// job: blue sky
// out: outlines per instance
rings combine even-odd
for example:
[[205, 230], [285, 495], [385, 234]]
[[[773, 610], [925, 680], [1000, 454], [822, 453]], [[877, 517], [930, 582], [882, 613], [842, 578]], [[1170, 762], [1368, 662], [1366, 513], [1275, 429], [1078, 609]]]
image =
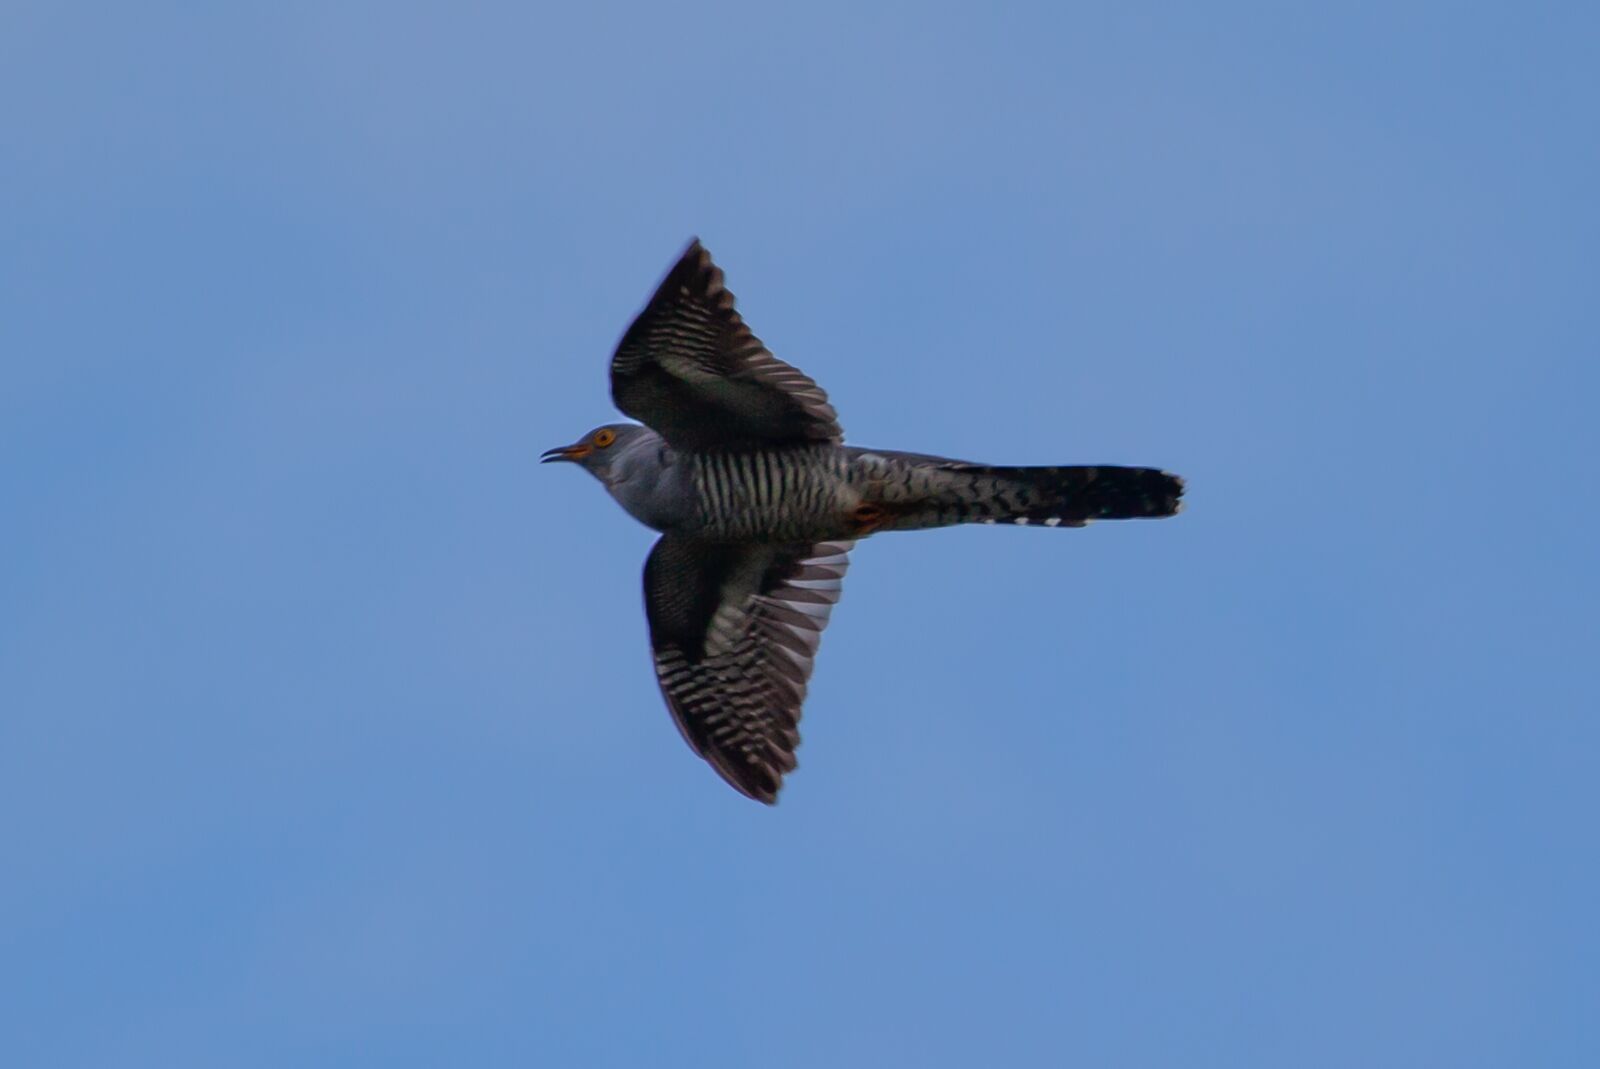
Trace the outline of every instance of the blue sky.
[[[16, 2], [0, 14], [0, 1064], [30, 1066], [652, 1065], [1592, 1066], [1600, 1055], [1596, 850], [1596, 310], [1598, 19], [1590, 5], [511, 5], [80, 5]], [[575, 471], [537, 467], [537, 453], [612, 418], [604, 367], [616, 338], [690, 235], [704, 238], [762, 339], [828, 388], [853, 442], [1001, 462], [1157, 464], [1189, 477], [1189, 509], [1177, 520], [1060, 531], [973, 528], [883, 537], [862, 545], [818, 661], [798, 771], [775, 810], [737, 797], [684, 748], [660, 703], [648, 663], [638, 575], [651, 538]]]

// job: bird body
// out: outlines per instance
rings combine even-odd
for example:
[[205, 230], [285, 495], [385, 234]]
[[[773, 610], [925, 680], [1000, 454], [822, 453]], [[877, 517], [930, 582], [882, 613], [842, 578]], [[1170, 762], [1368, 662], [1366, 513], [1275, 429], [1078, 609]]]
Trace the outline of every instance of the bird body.
[[612, 393], [620, 409], [646, 424], [605, 424], [572, 445], [548, 451], [544, 459], [576, 462], [596, 477], [631, 516], [662, 534], [645, 564], [645, 603], [658, 681], [682, 736], [737, 790], [762, 802], [775, 802], [784, 774], [794, 768], [800, 710], [820, 636], [839, 597], [853, 542], [883, 532], [974, 523], [1080, 527], [1092, 520], [1170, 516], [1178, 510], [1183, 481], [1158, 469], [1114, 466], [999, 467], [929, 455], [845, 445], [834, 411], [815, 382], [768, 352], [742, 321], [710, 255], [694, 241], [620, 341], [612, 363]]
[[1105, 466], [1025, 467], [990, 466], [922, 454], [822, 444], [700, 452], [679, 452], [648, 427], [614, 423], [603, 428], [617, 435], [611, 479], [601, 477], [614, 499], [641, 523], [663, 533], [671, 531], [711, 542], [789, 543], [849, 539], [889, 530], [922, 529], [968, 523], [1000, 523], [1081, 526], [1093, 519], [1168, 515], [1175, 506], [1174, 478], [1154, 469]]

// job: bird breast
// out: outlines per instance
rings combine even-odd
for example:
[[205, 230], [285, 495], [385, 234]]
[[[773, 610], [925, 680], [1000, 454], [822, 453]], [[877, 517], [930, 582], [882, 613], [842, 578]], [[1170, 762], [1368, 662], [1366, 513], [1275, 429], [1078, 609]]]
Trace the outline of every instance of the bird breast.
[[698, 536], [714, 540], [795, 542], [833, 539], [849, 536], [848, 518], [858, 496], [848, 480], [848, 461], [844, 451], [833, 445], [810, 445], [779, 449], [696, 453], [691, 466]]

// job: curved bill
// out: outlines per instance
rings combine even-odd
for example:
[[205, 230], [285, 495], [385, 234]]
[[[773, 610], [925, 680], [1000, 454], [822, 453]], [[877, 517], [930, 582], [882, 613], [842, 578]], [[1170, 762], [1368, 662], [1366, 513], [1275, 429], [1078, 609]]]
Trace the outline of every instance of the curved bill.
[[545, 463], [556, 461], [576, 461], [587, 455], [590, 451], [590, 447], [581, 443], [572, 445], [553, 448], [542, 454], [540, 462]]

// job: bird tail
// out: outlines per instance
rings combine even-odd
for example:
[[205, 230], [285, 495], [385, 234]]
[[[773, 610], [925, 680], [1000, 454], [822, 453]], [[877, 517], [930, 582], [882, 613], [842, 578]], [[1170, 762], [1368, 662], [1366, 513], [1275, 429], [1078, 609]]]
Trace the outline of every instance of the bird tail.
[[980, 517], [980, 522], [1036, 523], [1048, 526], [1081, 526], [1095, 519], [1164, 518], [1179, 512], [1184, 485], [1180, 477], [1158, 469], [1115, 466], [1069, 466], [1061, 467], [991, 467], [967, 473], [988, 492], [978, 496], [979, 505], [987, 505], [990, 514]]
[[911, 529], [975, 523], [1081, 527], [1093, 520], [1168, 517], [1179, 511], [1184, 485], [1180, 477], [1157, 469], [1115, 466], [1010, 467], [951, 462], [931, 463], [916, 464], [900, 501], [886, 500], [880, 529]]

